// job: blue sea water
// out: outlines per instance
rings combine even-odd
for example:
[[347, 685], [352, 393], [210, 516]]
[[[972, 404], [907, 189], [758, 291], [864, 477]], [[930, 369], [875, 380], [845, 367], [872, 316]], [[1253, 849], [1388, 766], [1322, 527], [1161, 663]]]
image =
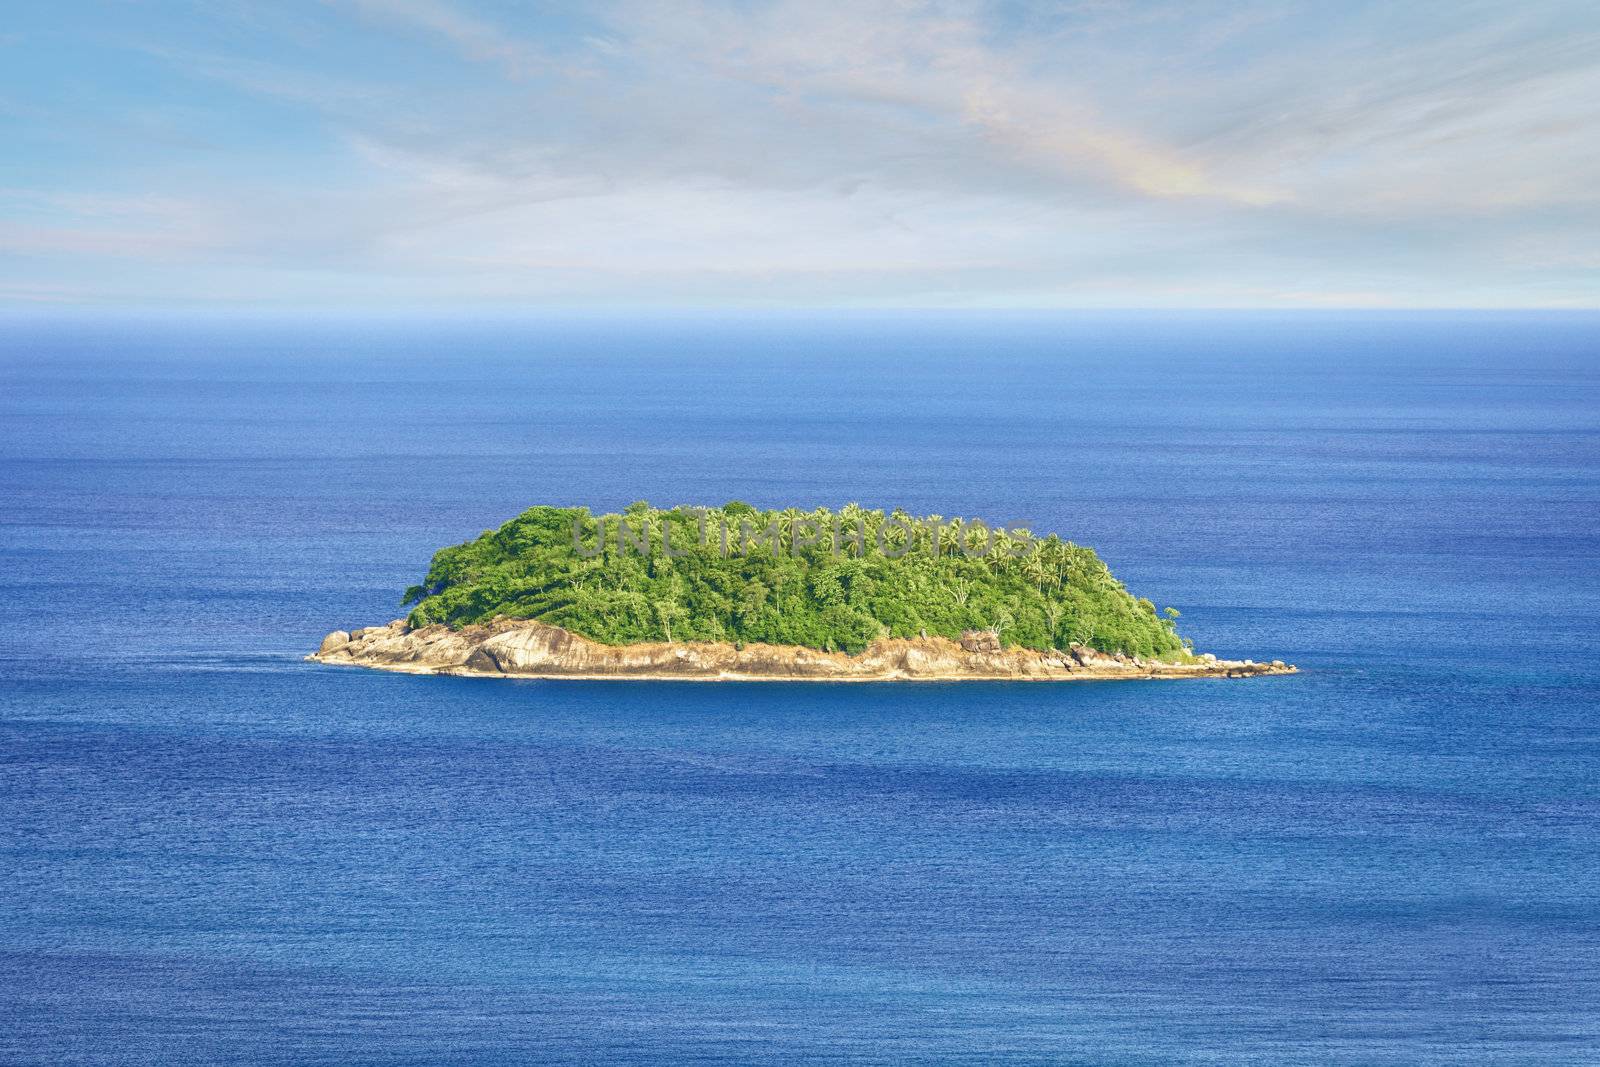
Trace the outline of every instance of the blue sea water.
[[[1580, 314], [982, 314], [428, 318], [16, 317], [0, 322], [0, 1062], [7, 1064], [1448, 1064], [1600, 1063], [1600, 317]], [[1095, 546], [1135, 593], [1178, 607], [1200, 649], [1298, 662], [1302, 675], [1240, 682], [843, 686], [521, 682], [401, 676], [303, 663], [326, 630], [388, 620], [432, 553], [542, 501], [616, 508], [642, 496], [658, 503], [862, 504], [1025, 521]]]

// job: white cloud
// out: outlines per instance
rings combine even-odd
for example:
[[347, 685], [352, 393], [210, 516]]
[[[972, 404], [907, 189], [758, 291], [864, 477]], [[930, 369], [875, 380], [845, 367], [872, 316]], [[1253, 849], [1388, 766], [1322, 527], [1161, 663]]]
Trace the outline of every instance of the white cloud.
[[[1361, 303], [1571, 302], [1583, 286], [1600, 226], [1600, 62], [1596, 28], [1488, 5], [1345, 15], [1321, 7], [1241, 2], [1223, 15], [1179, 5], [1098, 3], [1001, 8], [974, 2], [737, 3], [624, 0], [543, 25], [530, 7], [475, 8], [463, 0], [330, 0], [314, 30], [296, 23], [293, 47], [247, 49], [221, 35], [143, 45], [146, 56], [271, 105], [274, 136], [302, 135], [261, 149], [271, 173], [247, 177], [212, 145], [161, 147], [163, 164], [81, 176], [118, 210], [0, 199], [0, 250], [59, 262], [139, 257], [206, 264], [205, 291], [325, 296], [351, 291], [460, 299], [1019, 303]], [[355, 60], [374, 39], [417, 53], [415, 66], [316, 60], [345, 50]], [[270, 37], [269, 24], [250, 23], [250, 39]], [[185, 109], [154, 112], [177, 124]]]

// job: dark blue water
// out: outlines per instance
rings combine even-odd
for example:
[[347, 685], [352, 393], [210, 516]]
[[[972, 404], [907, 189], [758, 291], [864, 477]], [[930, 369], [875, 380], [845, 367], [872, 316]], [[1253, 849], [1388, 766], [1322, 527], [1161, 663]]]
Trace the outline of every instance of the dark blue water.
[[[728, 319], [706, 316], [505, 322], [11, 319], [0, 325], [0, 1062], [424, 1064], [598, 1063], [1567, 1064], [1600, 1061], [1600, 316], [853, 316]], [[1096, 546], [1135, 592], [1175, 606], [1202, 650], [1299, 662], [1302, 676], [1235, 682], [880, 687], [517, 682], [409, 677], [302, 663], [325, 630], [389, 619], [435, 547], [467, 538], [537, 501], [614, 508], [642, 496], [658, 503], [863, 504], [1027, 522]]]

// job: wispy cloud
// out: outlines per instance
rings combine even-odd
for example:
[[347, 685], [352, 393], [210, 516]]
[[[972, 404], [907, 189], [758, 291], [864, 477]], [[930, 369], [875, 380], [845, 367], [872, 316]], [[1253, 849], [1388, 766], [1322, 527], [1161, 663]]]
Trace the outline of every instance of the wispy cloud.
[[213, 81], [244, 93], [300, 105], [319, 111], [361, 114], [376, 106], [393, 103], [398, 95], [393, 86], [338, 74], [306, 69], [304, 65], [258, 59], [253, 57], [202, 51], [148, 42], [135, 46], [138, 50], [195, 78]]
[[473, 60], [495, 64], [511, 75], [521, 77], [537, 72], [548, 65], [548, 57], [542, 49], [495, 24], [441, 0], [345, 0], [357, 9], [375, 19], [399, 25], [413, 32], [437, 37]]
[[1223, 12], [1167, 3], [992, 4], [978, 0], [857, 0], [853, 3], [618, 0], [559, 10], [455, 0], [331, 0], [288, 14], [217, 4], [207, 20], [132, 24], [100, 67], [79, 66], [65, 92], [0, 75], [15, 147], [11, 196], [0, 194], [0, 255], [64, 292], [138, 258], [171, 265], [151, 286], [276, 299], [340, 299], [351, 292], [414, 299], [844, 302], [1291, 304], [1570, 303], [1592, 288], [1600, 213], [1600, 16], [1561, 2], [1352, 8], [1244, 0]]

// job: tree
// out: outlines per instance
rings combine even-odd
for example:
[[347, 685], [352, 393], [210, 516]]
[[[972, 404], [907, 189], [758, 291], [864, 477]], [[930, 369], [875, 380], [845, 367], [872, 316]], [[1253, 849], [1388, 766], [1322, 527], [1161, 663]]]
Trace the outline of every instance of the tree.
[[1014, 626], [1017, 620], [1014, 615], [1009, 609], [1001, 607], [994, 615], [993, 621], [988, 629], [997, 639], [1001, 639], [1004, 631]]
[[672, 625], [674, 620], [682, 617], [684, 613], [682, 608], [674, 601], [662, 599], [653, 602], [653, 606], [668, 643], [673, 642]]
[[[826, 509], [762, 511], [740, 503], [705, 509], [707, 544], [699, 545], [696, 511], [661, 511], [639, 501], [628, 509], [629, 522], [658, 532], [650, 556], [619, 552], [614, 535], [602, 556], [581, 557], [572, 544], [574, 521], [615, 527], [622, 515], [590, 516], [580, 509], [533, 508], [480, 538], [436, 552], [423, 582], [406, 591], [417, 599], [409, 619], [416, 626], [439, 621], [456, 627], [501, 616], [543, 619], [603, 643], [723, 639], [857, 650], [886, 631], [907, 636], [922, 632], [954, 639], [973, 626], [986, 626], [1013, 644], [1034, 648], [1061, 647], [1074, 640], [1102, 649], [1156, 653], [1179, 652], [1184, 646], [1169, 611], [1164, 617], [1131, 596], [1091, 550], [1052, 536], [1032, 539], [1026, 556], [1010, 557], [1004, 537], [986, 558], [967, 556], [956, 543], [962, 531], [977, 533], [975, 521], [959, 520], [938, 556], [927, 551], [931, 522], [894, 512], [889, 553], [880, 550], [878, 537], [892, 517], [848, 504], [836, 514], [839, 522], [857, 522], [866, 530], [865, 551], [835, 558], [827, 541], [836, 515]], [[822, 543], [802, 553], [723, 555], [719, 542], [722, 527], [737, 533], [741, 519], [757, 530], [778, 523], [789, 543], [802, 521], [822, 527]], [[668, 517], [676, 533], [671, 557], [659, 551], [660, 531]], [[892, 554], [911, 529], [915, 551]]]

